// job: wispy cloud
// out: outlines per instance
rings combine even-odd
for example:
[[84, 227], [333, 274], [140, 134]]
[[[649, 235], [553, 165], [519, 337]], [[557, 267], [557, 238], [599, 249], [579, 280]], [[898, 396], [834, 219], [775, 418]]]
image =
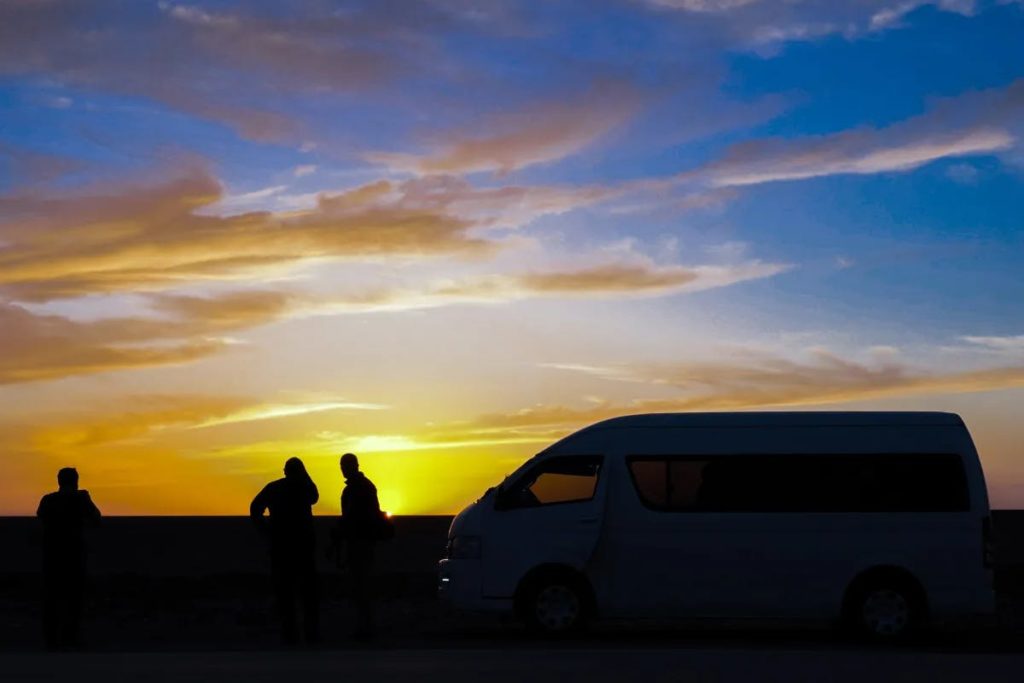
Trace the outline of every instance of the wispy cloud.
[[738, 145], [730, 150], [723, 159], [704, 170], [713, 186], [744, 186], [776, 181], [795, 180], [842, 174], [871, 174], [908, 171], [939, 159], [1002, 151], [1013, 146], [1016, 140], [1007, 130], [981, 129], [942, 134], [925, 139], [886, 142], [871, 135], [858, 132], [844, 133], [817, 139], [754, 141]]
[[121, 399], [126, 406], [116, 411], [74, 417], [52, 418], [50, 426], [37, 428], [32, 440], [40, 449], [95, 446], [167, 438], [169, 433], [272, 420], [281, 420], [332, 411], [371, 411], [386, 410], [388, 406], [370, 403], [354, 402], [332, 397], [320, 396], [264, 401], [248, 397], [210, 394], [196, 395], [167, 394], [132, 395]]
[[799, 0], [795, 2], [787, 0], [638, 0], [651, 5], [726, 23], [734, 39], [755, 49], [767, 44], [812, 40], [833, 34], [839, 34], [851, 38], [900, 27], [915, 10], [930, 6], [942, 11], [967, 16], [973, 16], [978, 8], [977, 0], [860, 0], [856, 2], [835, 2], [831, 0]]
[[151, 187], [119, 186], [108, 191], [76, 195], [44, 193], [0, 197], [0, 231], [7, 243], [0, 255], [0, 291], [13, 300], [38, 301], [97, 293], [169, 289], [203, 281], [242, 279], [278, 274], [306, 263], [350, 259], [366, 260], [407, 259], [456, 255], [466, 257], [491, 255], [501, 244], [478, 234], [481, 229], [519, 227], [543, 215], [560, 213], [607, 198], [611, 191], [599, 188], [509, 186], [482, 189], [453, 178], [376, 182], [352, 189], [318, 194], [315, 206], [304, 210], [277, 212], [255, 211], [217, 215], [204, 212], [224, 196], [218, 180], [195, 168], [173, 180]]
[[[1006, 88], [966, 94], [938, 102], [925, 114], [882, 128], [859, 128], [826, 135], [748, 140], [731, 146], [717, 159], [694, 170], [680, 174], [673, 182], [708, 186], [712, 188], [735, 188], [772, 182], [799, 180], [828, 176], [850, 174], [860, 175], [909, 171], [940, 159], [997, 154], [1018, 146], [1021, 133], [1020, 119], [1024, 112], [1024, 81], [1017, 81]], [[659, 181], [648, 181], [656, 187]]]
[[[179, 324], [132, 319], [107, 320], [99, 323], [84, 323], [53, 315], [36, 315], [20, 307], [0, 302], [0, 379], [0, 385], [135, 368], [186, 363], [208, 356], [224, 348], [227, 343], [221, 339], [192, 336], [183, 339], [183, 332], [194, 332], [192, 328], [181, 330]], [[167, 344], [169, 338], [178, 340]]]
[[1003, 352], [1024, 352], [1024, 335], [1012, 335], [1008, 336], [965, 336], [961, 338], [970, 344], [994, 351]]
[[322, 412], [343, 410], [352, 411], [363, 411], [384, 410], [388, 407], [381, 404], [365, 403], [337, 400], [320, 400], [316, 401], [297, 403], [270, 403], [246, 407], [224, 415], [212, 416], [189, 425], [189, 429], [200, 429], [225, 425], [277, 419], [313, 414]]
[[665, 398], [638, 398], [629, 402], [599, 401], [580, 407], [561, 405], [539, 405], [511, 411], [486, 414], [465, 422], [443, 426], [437, 430], [452, 439], [494, 437], [504, 434], [519, 435], [534, 433], [552, 437], [600, 420], [627, 414], [658, 412], [735, 410], [759, 408], [813, 406], [883, 398], [926, 395], [972, 393], [1024, 387], [1024, 364], [966, 370], [931, 370], [901, 363], [889, 354], [876, 355], [875, 361], [864, 362], [843, 357], [824, 350], [815, 350], [806, 359], [796, 360], [768, 355], [754, 356], [734, 362], [720, 361], [638, 365], [630, 364], [603, 366], [568, 363], [549, 363], [544, 366], [557, 371], [580, 373], [617, 382], [625, 381], [679, 390], [680, 396]]
[[611, 263], [571, 270], [526, 273], [519, 275], [501, 275], [454, 283], [434, 290], [435, 295], [452, 298], [511, 300], [533, 297], [647, 296], [700, 291], [773, 276], [788, 270], [789, 265], [753, 261], [729, 266], [702, 265], [694, 266], [673, 265], [659, 266], [648, 263]]
[[876, 350], [868, 362], [847, 358], [823, 349], [812, 349], [807, 358], [797, 360], [761, 354], [733, 361], [700, 362], [613, 366], [605, 368], [589, 367], [586, 372], [614, 380], [626, 379], [673, 387], [693, 395], [677, 400], [678, 405], [696, 409], [714, 408], [719, 409], [778, 405], [801, 405], [849, 401], [900, 395], [973, 392], [1024, 385], [1024, 366], [1001, 367], [947, 372], [909, 365], [887, 349], [881, 353]]
[[[40, 77], [78, 87], [150, 99], [187, 113], [227, 123], [246, 136], [258, 140], [298, 139], [303, 124], [270, 103], [281, 100], [280, 93], [299, 94], [365, 91], [411, 73], [423, 74], [441, 66], [443, 50], [431, 31], [446, 29], [481, 31], [480, 27], [437, 3], [419, 3], [396, 12], [387, 2], [356, 3], [342, 11], [317, 3], [304, 3], [288, 14], [257, 6], [212, 7], [202, 3], [157, 2], [141, 5], [126, 13], [118, 3], [104, 0], [82, 4], [73, 0], [49, 0], [45, 2], [13, 2], [0, 5], [0, 74]], [[411, 54], [434, 54], [435, 59], [412, 59]]]
[[373, 152], [366, 155], [367, 160], [397, 170], [423, 174], [463, 174], [484, 171], [507, 173], [532, 165], [552, 162], [576, 153], [627, 120], [640, 106], [641, 98], [637, 91], [620, 85], [597, 85], [589, 92], [570, 98], [562, 96], [556, 101], [537, 104], [517, 112], [488, 117], [474, 126], [482, 132], [476, 134], [466, 133], [464, 129], [434, 138], [431, 145], [435, 151], [422, 155], [393, 152]]
[[192, 362], [236, 346], [229, 335], [294, 317], [392, 312], [471, 304], [497, 304], [540, 298], [607, 298], [660, 296], [693, 292], [769, 277], [788, 270], [789, 265], [747, 261], [732, 265], [662, 266], [634, 259], [587, 267], [423, 282], [416, 286], [372, 288], [345, 294], [327, 295], [297, 291], [266, 289], [229, 291], [204, 296], [164, 293], [149, 295], [150, 310], [138, 310], [136, 315], [83, 321], [0, 302], [0, 325], [6, 332], [0, 339], [0, 385]]
[[55, 179], [71, 171], [81, 167], [82, 163], [67, 157], [35, 151], [18, 145], [14, 145], [0, 140], [0, 189], [5, 185], [14, 187], [38, 184]]

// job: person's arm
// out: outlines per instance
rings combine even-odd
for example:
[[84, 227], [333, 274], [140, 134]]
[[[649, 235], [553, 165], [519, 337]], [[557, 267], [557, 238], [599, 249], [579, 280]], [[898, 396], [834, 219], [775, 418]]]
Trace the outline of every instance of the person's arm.
[[368, 502], [370, 506], [370, 510], [373, 515], [378, 515], [381, 511], [377, 490], [375, 486], [371, 485], [368, 497]]
[[47, 510], [48, 506], [48, 496], [44, 495], [41, 499], [39, 505], [37, 509], [37, 517], [44, 520], [47, 516], [48, 512]]
[[80, 493], [83, 503], [83, 510], [85, 520], [92, 525], [98, 525], [102, 516], [100, 511], [91, 498], [87, 490], [82, 490]]
[[250, 517], [257, 528], [261, 533], [265, 533], [266, 529], [266, 522], [264, 515], [269, 506], [269, 495], [268, 490], [271, 484], [267, 484], [256, 496], [250, 504]]
[[[334, 565], [339, 568], [342, 566], [342, 550], [345, 541], [344, 526], [344, 519], [343, 515], [339, 515], [330, 530], [330, 540], [326, 549], [326, 555], [329, 560], [333, 561]], [[343, 513], [344, 505], [344, 495], [342, 495], [340, 503], [340, 508]]]
[[319, 493], [317, 487], [311, 478], [309, 480], [309, 503], [311, 506], [316, 504], [319, 499]]

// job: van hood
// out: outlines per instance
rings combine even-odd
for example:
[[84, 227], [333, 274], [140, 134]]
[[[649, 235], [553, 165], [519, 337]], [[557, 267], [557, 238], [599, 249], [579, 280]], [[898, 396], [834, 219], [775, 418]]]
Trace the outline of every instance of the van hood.
[[462, 536], [471, 536], [480, 535], [482, 527], [482, 520], [484, 507], [493, 494], [493, 490], [489, 490], [480, 499], [464, 508], [453, 520], [449, 528], [448, 537], [450, 539], [457, 535]]

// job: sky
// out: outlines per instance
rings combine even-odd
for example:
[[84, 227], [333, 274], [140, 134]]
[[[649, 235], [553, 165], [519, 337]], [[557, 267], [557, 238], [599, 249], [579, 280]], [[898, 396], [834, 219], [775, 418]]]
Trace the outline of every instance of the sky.
[[594, 421], [628, 413], [705, 410], [946, 410], [961, 413], [977, 442], [994, 507], [1024, 507], [1024, 1], [1004, 0], [686, 0], [255, 2], [9, 0], [0, 4], [0, 514], [32, 514], [60, 467], [73, 465], [105, 514], [245, 514], [250, 498], [294, 455], [303, 459], [322, 492], [317, 514], [337, 514], [342, 452], [357, 452], [386, 509], [397, 514], [452, 514], [548, 443]]

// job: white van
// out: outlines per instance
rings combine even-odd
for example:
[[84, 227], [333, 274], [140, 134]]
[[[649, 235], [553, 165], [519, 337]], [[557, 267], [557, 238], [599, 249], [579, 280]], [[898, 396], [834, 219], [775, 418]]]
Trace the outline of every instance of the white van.
[[903, 635], [924, 620], [994, 613], [988, 501], [984, 477], [973, 442], [961, 418], [955, 414], [915, 412], [747, 412], [694, 414], [651, 414], [615, 418], [586, 427], [544, 450], [459, 514], [450, 527], [446, 557], [439, 563], [440, 596], [458, 609], [513, 611], [533, 627], [550, 633], [577, 628], [591, 618], [749, 618], [841, 620], [882, 639]]

